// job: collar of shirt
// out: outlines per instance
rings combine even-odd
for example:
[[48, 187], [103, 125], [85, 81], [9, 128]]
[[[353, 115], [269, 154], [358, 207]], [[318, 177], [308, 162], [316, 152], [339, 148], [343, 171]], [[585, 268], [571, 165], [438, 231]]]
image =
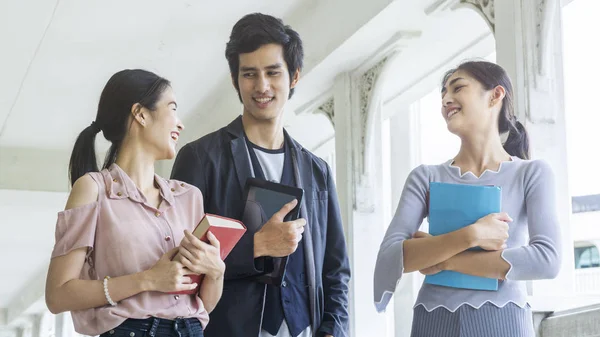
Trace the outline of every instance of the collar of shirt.
[[[133, 201], [141, 203], [147, 203], [146, 197], [141, 192], [129, 176], [114, 162], [107, 170], [103, 171], [103, 173], [106, 177], [105, 181], [107, 185], [108, 198], [113, 199], [121, 199], [128, 198]], [[174, 197], [180, 195], [189, 191], [191, 187], [189, 184], [174, 180], [166, 180], [155, 173], [155, 181], [159, 188], [162, 197], [171, 207], [174, 203]]]

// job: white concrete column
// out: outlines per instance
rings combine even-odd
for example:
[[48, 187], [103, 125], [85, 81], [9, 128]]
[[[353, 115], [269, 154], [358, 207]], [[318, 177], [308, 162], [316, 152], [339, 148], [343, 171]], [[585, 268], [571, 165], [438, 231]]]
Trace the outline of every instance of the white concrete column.
[[342, 217], [344, 225], [352, 274], [349, 297], [350, 307], [351, 336], [385, 335], [385, 317], [377, 314], [372, 303], [372, 289], [373, 267], [375, 259], [374, 252], [380, 243], [374, 238], [380, 237], [379, 224], [380, 219], [376, 212], [372, 186], [359, 188], [357, 180], [357, 162], [361, 158], [356, 158], [355, 145], [357, 139], [362, 139], [361, 135], [357, 133], [356, 122], [352, 120], [358, 118], [350, 111], [358, 109], [351, 102], [357, 99], [350, 74], [341, 74], [336, 81], [334, 92], [337, 113], [335, 121], [336, 129], [336, 139], [337, 187]]
[[357, 275], [354, 254], [354, 237], [353, 224], [354, 218], [353, 195], [353, 172], [350, 163], [352, 162], [351, 129], [351, 115], [342, 112], [350, 111], [351, 82], [349, 74], [339, 74], [335, 81], [334, 90], [334, 98], [336, 103], [336, 107], [339, 111], [335, 119], [336, 128], [335, 132], [336, 172], [336, 184], [340, 206], [341, 215], [342, 219], [346, 238], [352, 276], [349, 287], [349, 298], [350, 336], [356, 336], [356, 328], [358, 319], [354, 304], [356, 303], [355, 286]]
[[[391, 184], [392, 188], [391, 195], [391, 208], [392, 214], [395, 213], [406, 179], [411, 171], [420, 161], [418, 147], [419, 133], [418, 120], [418, 114], [412, 113], [410, 106], [407, 105], [397, 108], [398, 110], [390, 119], [390, 160]], [[395, 337], [409, 337], [411, 332], [413, 313], [413, 307], [415, 303], [418, 292], [422, 283], [422, 279], [418, 273], [412, 273], [403, 275], [403, 276], [396, 289], [393, 300], [393, 307], [388, 307], [388, 311], [393, 309], [394, 313]]]
[[396, 113], [390, 119], [390, 135], [391, 151], [390, 158], [391, 170], [392, 198], [391, 202], [393, 207], [392, 212], [395, 212], [395, 209], [400, 199], [404, 184], [409, 174], [421, 161], [419, 147], [419, 132], [420, 128], [419, 121], [419, 114], [412, 111], [409, 105], [405, 105], [398, 108]]
[[353, 71], [338, 75], [333, 90], [333, 122], [335, 126], [336, 172], [336, 180], [341, 210], [348, 246], [353, 277], [350, 286], [351, 336], [386, 336], [386, 316], [377, 313], [373, 303], [373, 279], [376, 256], [384, 234], [385, 227], [383, 223], [383, 180], [381, 140], [382, 114], [382, 100], [381, 95], [387, 69], [398, 54], [396, 39], [385, 46], [367, 62]]
[[[556, 0], [502, 0], [493, 2], [497, 58], [497, 62], [507, 70], [512, 80], [515, 91], [515, 110], [520, 121], [524, 122], [529, 133], [532, 146], [532, 157], [547, 160], [553, 169], [557, 186], [557, 211], [562, 230], [563, 259], [560, 275], [554, 280], [534, 281], [531, 290], [534, 309], [547, 309], [540, 296], [546, 299], [550, 296], [569, 297], [574, 293], [574, 268], [573, 245], [570, 221], [571, 207], [568, 183], [568, 175], [563, 80], [562, 39], [560, 2]], [[558, 302], [551, 299], [550, 306]]]

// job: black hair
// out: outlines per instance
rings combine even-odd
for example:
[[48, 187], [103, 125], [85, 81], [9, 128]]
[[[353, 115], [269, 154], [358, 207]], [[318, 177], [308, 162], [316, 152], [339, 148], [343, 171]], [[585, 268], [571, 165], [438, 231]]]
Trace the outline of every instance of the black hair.
[[494, 63], [486, 61], [470, 61], [460, 64], [457, 68], [447, 71], [443, 78], [442, 87], [446, 85], [447, 80], [457, 71], [464, 71], [480, 83], [481, 83], [485, 90], [491, 90], [498, 86], [502, 86], [505, 90], [505, 95], [502, 102], [502, 106], [498, 120], [498, 127], [500, 134], [508, 132], [508, 138], [504, 144], [504, 149], [511, 155], [524, 159], [530, 159], [529, 138], [527, 132], [523, 124], [517, 120], [514, 111], [514, 96], [512, 83], [506, 71], [500, 66]]
[[115, 162], [121, 144], [127, 132], [127, 125], [132, 111], [132, 107], [137, 103], [150, 110], [155, 110], [156, 105], [165, 89], [171, 86], [169, 81], [149, 71], [138, 69], [127, 69], [115, 73], [108, 81], [101, 94], [95, 120], [80, 133], [74, 145], [69, 164], [69, 175], [72, 186], [81, 176], [89, 172], [98, 172], [95, 149], [95, 139], [98, 132], [102, 131], [105, 138], [112, 143], [105, 159], [103, 168], [107, 168]]
[[[290, 82], [294, 78], [294, 74], [303, 67], [303, 59], [304, 55], [302, 41], [298, 33], [292, 29], [289, 25], [284, 25], [281, 19], [276, 18], [270, 15], [259, 13], [253, 13], [245, 16], [238, 21], [234, 26], [231, 33], [230, 38], [226, 46], [225, 55], [229, 65], [231, 75], [240, 100], [242, 100], [239, 88], [238, 78], [239, 68], [239, 55], [243, 53], [250, 53], [256, 51], [262, 46], [268, 44], [277, 44], [282, 46], [284, 59], [287, 65], [290, 77]], [[294, 88], [290, 88], [289, 98], [291, 98], [294, 92]]]

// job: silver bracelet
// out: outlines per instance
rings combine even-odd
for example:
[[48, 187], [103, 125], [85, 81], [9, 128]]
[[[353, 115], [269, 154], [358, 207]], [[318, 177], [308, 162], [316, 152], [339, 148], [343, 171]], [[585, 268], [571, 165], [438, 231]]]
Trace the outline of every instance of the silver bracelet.
[[105, 276], [103, 281], [104, 293], [107, 300], [110, 305], [115, 306], [118, 304], [112, 300], [109, 294], [108, 289], [108, 281], [110, 278], [109, 276]]

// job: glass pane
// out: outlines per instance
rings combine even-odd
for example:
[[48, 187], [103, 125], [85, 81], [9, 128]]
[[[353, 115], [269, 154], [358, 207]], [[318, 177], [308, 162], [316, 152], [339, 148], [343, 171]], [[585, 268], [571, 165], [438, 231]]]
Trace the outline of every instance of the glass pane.
[[600, 32], [600, 25], [593, 24], [597, 19], [597, 15], [600, 11], [600, 0], [574, 0], [564, 7], [562, 12], [563, 30], [564, 89], [565, 95], [565, 109], [568, 146], [569, 185], [572, 195], [584, 195], [600, 193], [600, 175], [596, 174], [596, 169], [600, 164], [600, 156], [590, 155], [589, 148], [595, 144], [600, 144], [600, 134], [596, 128], [600, 123], [600, 115], [593, 107], [597, 107], [597, 80], [600, 76], [600, 67], [596, 66], [600, 53], [600, 45], [585, 37], [599, 36]]
[[591, 252], [589, 248], [590, 247], [586, 247], [584, 251], [582, 253], [579, 260], [579, 268], [589, 268], [591, 261]]
[[590, 248], [591, 254], [591, 267], [600, 267], [600, 253], [597, 247], [595, 246]]
[[458, 152], [460, 145], [460, 141], [458, 137], [448, 131], [446, 124], [441, 112], [441, 97], [440, 88], [438, 87], [422, 98], [415, 105], [418, 109], [420, 125], [420, 153], [422, 164], [440, 164], [454, 157]]

